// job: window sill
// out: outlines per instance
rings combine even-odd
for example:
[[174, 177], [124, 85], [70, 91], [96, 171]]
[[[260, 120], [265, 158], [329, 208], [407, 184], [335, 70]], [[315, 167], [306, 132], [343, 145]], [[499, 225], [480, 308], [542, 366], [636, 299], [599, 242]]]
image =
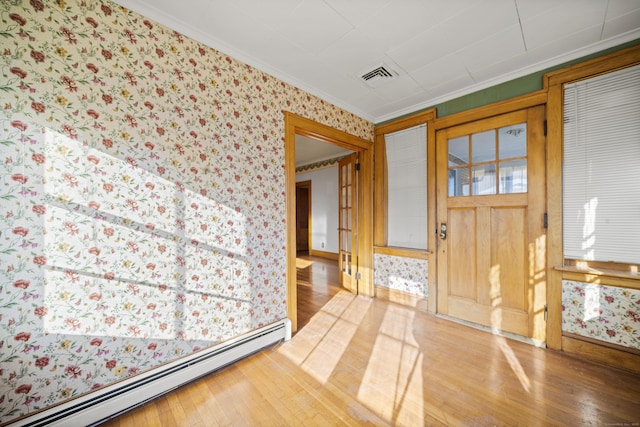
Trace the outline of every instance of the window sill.
[[380, 254], [408, 258], [428, 260], [430, 255], [432, 255], [432, 252], [425, 250], [412, 249], [404, 248], [392, 247], [378, 246], [374, 246], [374, 254]]
[[640, 272], [634, 271], [626, 271], [614, 269], [586, 267], [587, 266], [566, 265], [554, 266], [555, 270], [563, 272], [563, 278], [567, 280], [572, 280], [605, 285], [629, 288], [640, 289]]

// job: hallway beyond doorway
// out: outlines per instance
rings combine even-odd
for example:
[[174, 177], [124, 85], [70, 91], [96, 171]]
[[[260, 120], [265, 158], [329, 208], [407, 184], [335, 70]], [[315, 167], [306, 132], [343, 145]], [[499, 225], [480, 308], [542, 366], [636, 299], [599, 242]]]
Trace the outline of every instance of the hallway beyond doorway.
[[338, 280], [338, 265], [337, 261], [319, 257], [309, 256], [307, 252], [299, 252], [296, 260], [297, 280], [297, 296], [298, 330], [304, 327], [314, 315], [317, 312], [341, 290]]

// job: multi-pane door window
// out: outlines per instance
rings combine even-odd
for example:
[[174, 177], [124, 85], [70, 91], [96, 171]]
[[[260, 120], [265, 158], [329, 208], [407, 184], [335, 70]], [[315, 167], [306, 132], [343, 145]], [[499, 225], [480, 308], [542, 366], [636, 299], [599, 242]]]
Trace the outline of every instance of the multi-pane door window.
[[518, 124], [448, 139], [449, 179], [448, 191], [449, 197], [522, 193], [527, 192], [527, 140], [526, 123]]

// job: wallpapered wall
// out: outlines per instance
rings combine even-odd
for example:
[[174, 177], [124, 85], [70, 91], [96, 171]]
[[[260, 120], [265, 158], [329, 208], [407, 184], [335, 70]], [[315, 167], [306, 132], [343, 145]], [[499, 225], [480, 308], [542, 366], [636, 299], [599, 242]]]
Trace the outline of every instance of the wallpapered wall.
[[562, 286], [563, 331], [631, 348], [640, 349], [640, 294], [639, 290], [564, 280]]
[[158, 24], [107, 1], [24, 0], [0, 3], [1, 35], [0, 216], [0, 423], [153, 367], [286, 316], [285, 243], [284, 109], [372, 141], [374, 125]]
[[375, 283], [377, 285], [404, 292], [425, 298], [428, 298], [428, 261], [424, 260], [385, 255], [379, 254], [375, 254], [374, 259]]

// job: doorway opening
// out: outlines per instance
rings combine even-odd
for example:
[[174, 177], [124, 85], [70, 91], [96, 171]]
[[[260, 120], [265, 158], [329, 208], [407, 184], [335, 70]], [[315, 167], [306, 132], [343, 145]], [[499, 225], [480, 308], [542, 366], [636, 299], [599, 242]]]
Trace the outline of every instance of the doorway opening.
[[[349, 271], [352, 275], [352, 292], [373, 297], [373, 247], [372, 243], [373, 225], [372, 213], [373, 209], [373, 143], [340, 130], [313, 121], [288, 112], [285, 112], [285, 158], [287, 214], [287, 314], [292, 324], [292, 331], [298, 331], [297, 314], [297, 272], [296, 261], [298, 249], [297, 210], [296, 157], [296, 137], [300, 136], [313, 138], [322, 142], [336, 145], [358, 153], [359, 161], [358, 179], [359, 191], [354, 193], [354, 212], [358, 212], [358, 221], [353, 232], [357, 238], [353, 240], [356, 244], [351, 250], [357, 255], [352, 259], [353, 264]], [[313, 237], [309, 237], [309, 244], [313, 245]]]
[[309, 253], [311, 240], [311, 234], [312, 226], [311, 191], [312, 181], [296, 182], [296, 253], [299, 255], [308, 255]]

